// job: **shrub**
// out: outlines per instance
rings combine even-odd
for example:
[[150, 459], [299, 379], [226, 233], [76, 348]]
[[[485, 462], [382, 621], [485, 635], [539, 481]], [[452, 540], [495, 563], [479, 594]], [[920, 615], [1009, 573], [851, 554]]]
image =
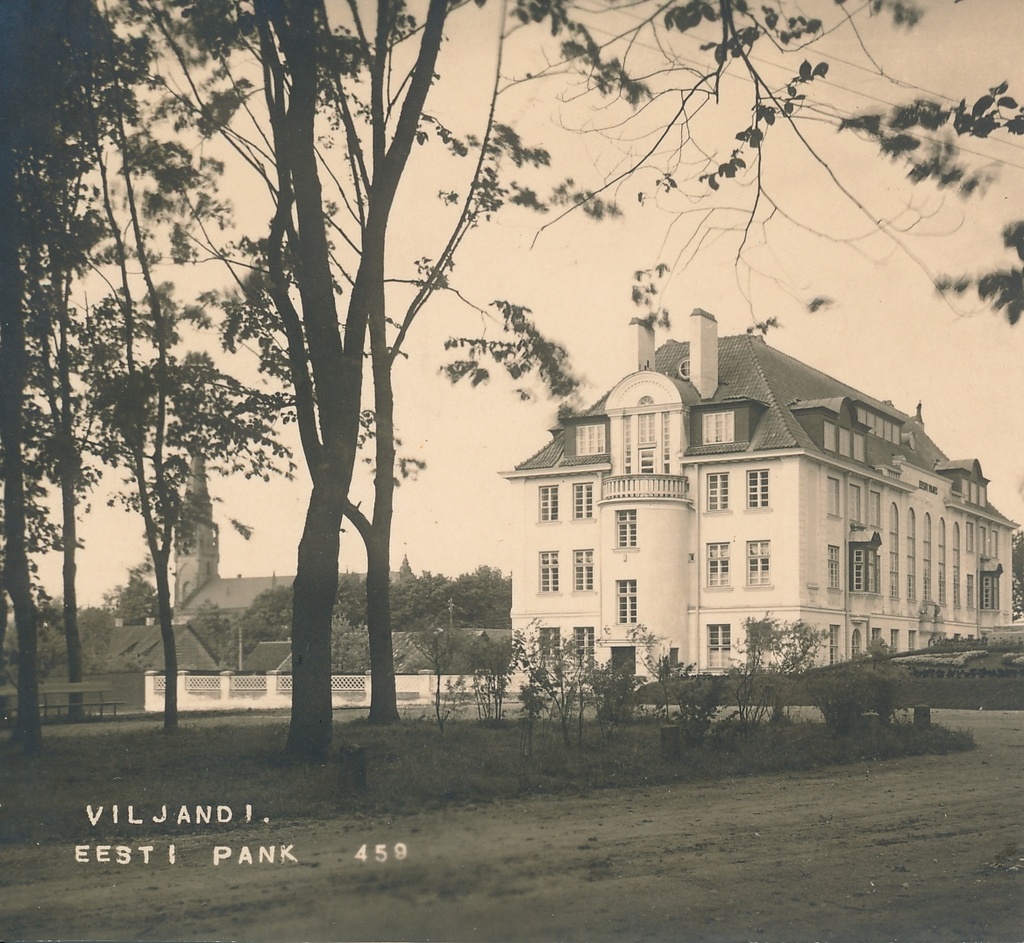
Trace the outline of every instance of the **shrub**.
[[846, 663], [813, 670], [807, 676], [807, 690], [813, 704], [821, 710], [825, 723], [834, 734], [841, 736], [849, 735], [857, 718], [868, 712], [876, 713], [881, 724], [890, 723], [896, 711], [908, 705], [907, 697], [904, 689], [905, 673], [889, 659], [866, 658]]
[[679, 709], [678, 722], [681, 728], [684, 742], [689, 746], [696, 746], [703, 742], [712, 725], [722, 700], [725, 688], [725, 679], [720, 676], [691, 677], [689, 666], [684, 676], [673, 683], [671, 687], [672, 695]]
[[635, 707], [635, 694], [638, 684], [637, 679], [628, 668], [607, 665], [593, 667], [590, 677], [592, 695], [598, 722], [605, 738], [609, 737], [618, 726], [632, 718]]

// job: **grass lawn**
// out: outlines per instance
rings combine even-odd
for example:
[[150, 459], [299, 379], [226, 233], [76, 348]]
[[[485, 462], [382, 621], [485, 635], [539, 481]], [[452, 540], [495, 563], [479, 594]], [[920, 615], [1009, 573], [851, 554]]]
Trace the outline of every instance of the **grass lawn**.
[[[13, 741], [0, 743], [0, 842], [56, 842], [82, 829], [88, 805], [104, 805], [112, 840], [120, 833], [109, 818], [116, 803], [125, 819], [130, 803], [153, 834], [178, 830], [173, 822], [149, 828], [147, 820], [167, 805], [172, 819], [181, 806], [229, 805], [239, 817], [250, 803], [255, 817], [267, 816], [278, 822], [328, 818], [339, 813], [392, 814], [550, 793], [579, 794], [607, 788], [717, 779], [914, 754], [955, 752], [973, 748], [970, 733], [899, 723], [886, 727], [865, 725], [850, 737], [836, 738], [820, 723], [797, 721], [763, 727], [743, 736], [729, 723], [717, 725], [708, 743], [670, 761], [660, 755], [660, 723], [648, 719], [619, 728], [610, 739], [603, 739], [597, 726], [585, 725], [582, 742], [564, 747], [560, 731], [541, 723], [535, 730], [532, 755], [525, 755], [524, 730], [516, 720], [486, 727], [471, 720], [449, 721], [444, 738], [427, 722], [408, 722], [380, 729], [361, 721], [335, 726], [335, 744], [327, 763], [296, 766], [280, 758], [287, 722], [277, 717], [256, 725], [226, 718], [210, 724], [184, 726], [174, 734], [121, 728], [69, 730], [48, 738], [43, 755], [27, 760]], [[365, 751], [366, 789], [355, 786], [345, 759], [354, 748]]]

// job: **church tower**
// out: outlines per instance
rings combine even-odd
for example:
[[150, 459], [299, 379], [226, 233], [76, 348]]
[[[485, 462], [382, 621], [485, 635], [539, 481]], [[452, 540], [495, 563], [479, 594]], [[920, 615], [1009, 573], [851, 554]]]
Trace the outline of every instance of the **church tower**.
[[219, 528], [213, 520], [212, 504], [208, 491], [205, 461], [200, 455], [192, 459], [189, 478], [183, 503], [175, 551], [175, 584], [174, 605], [176, 609], [182, 607], [194, 594], [211, 580], [219, 578]]

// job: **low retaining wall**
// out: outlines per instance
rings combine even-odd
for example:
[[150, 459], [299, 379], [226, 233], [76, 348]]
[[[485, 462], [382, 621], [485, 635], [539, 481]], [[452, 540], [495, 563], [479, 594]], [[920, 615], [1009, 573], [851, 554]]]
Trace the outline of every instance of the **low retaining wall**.
[[[292, 675], [269, 671], [266, 675], [237, 674], [228, 670], [216, 675], [190, 673], [181, 670], [177, 676], [177, 701], [179, 711], [197, 711], [250, 709], [261, 710], [291, 707]], [[371, 691], [370, 674], [360, 675], [332, 675], [332, 707], [369, 707]], [[399, 706], [433, 705], [437, 678], [430, 671], [412, 675], [396, 675], [396, 693]], [[145, 711], [159, 712], [164, 709], [165, 678], [163, 673], [148, 670], [145, 674]], [[459, 676], [442, 676], [442, 690], [448, 680], [455, 684]], [[467, 677], [467, 687], [472, 690], [472, 679]]]

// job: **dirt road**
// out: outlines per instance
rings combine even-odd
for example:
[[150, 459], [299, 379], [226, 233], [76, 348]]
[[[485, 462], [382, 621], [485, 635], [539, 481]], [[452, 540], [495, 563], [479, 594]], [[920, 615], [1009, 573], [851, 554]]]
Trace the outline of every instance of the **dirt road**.
[[[314, 824], [278, 822], [187, 834], [175, 840], [175, 865], [167, 863], [167, 838], [155, 839], [148, 866], [135, 846], [131, 863], [75, 862], [74, 836], [66, 845], [0, 849], [0, 939], [344, 940], [915, 941], [1021, 941], [1024, 932], [1024, 714], [935, 711], [935, 720], [974, 731], [979, 748], [968, 754], [866, 763], [808, 774], [767, 776], [710, 785], [609, 791], [582, 798], [550, 797], [389, 819], [339, 818]], [[259, 847], [274, 848], [275, 863], [259, 863]]]

